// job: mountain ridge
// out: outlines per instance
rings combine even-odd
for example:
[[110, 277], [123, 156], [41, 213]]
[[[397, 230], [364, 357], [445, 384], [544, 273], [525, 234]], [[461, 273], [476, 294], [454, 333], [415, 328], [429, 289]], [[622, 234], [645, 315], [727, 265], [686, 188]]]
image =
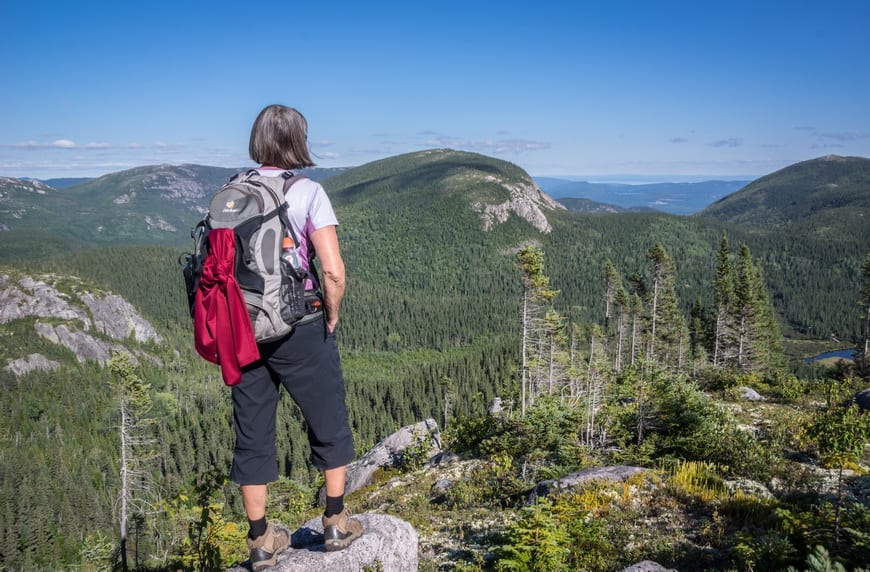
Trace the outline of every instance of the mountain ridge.
[[860, 223], [864, 214], [870, 215], [870, 159], [862, 157], [841, 157], [834, 154], [793, 164], [758, 179], [737, 192], [722, 198], [698, 213], [699, 217], [752, 226], [778, 226], [799, 221], [812, 221], [824, 225], [835, 223], [844, 224]]

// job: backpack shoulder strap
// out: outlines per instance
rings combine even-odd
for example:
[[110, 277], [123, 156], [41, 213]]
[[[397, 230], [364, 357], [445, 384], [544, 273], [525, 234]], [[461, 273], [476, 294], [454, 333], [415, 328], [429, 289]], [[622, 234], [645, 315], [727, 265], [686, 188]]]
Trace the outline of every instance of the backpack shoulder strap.
[[[289, 170], [282, 174], [284, 181], [283, 192], [285, 196], [292, 185], [301, 180], [310, 178], [302, 174], [295, 174]], [[280, 210], [280, 216], [284, 217], [283, 220], [297, 246], [300, 244], [290, 221], [288, 212], [288, 206], [285, 199], [284, 207]], [[309, 274], [313, 277], [315, 283], [319, 288], [320, 282], [319, 277], [315, 267], [312, 262], [308, 270]]]
[[284, 180], [283, 193], [286, 195], [292, 185], [299, 181], [304, 179], [308, 179], [308, 177], [302, 174], [295, 174], [291, 171], [287, 170], [281, 175]]
[[299, 239], [293, 229], [288, 212], [288, 205], [286, 201], [286, 195], [292, 185], [297, 182], [304, 179], [309, 179], [305, 175], [299, 174], [295, 174], [291, 171], [287, 170], [280, 176], [284, 179], [283, 188], [283, 198], [285, 198], [284, 203], [279, 210], [279, 216], [284, 224], [288, 229], [296, 245], [299, 246]]

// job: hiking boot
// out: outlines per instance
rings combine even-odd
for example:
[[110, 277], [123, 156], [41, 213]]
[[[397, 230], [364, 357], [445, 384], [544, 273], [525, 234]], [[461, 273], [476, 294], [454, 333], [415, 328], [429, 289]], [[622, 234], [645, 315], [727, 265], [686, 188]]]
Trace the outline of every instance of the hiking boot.
[[336, 515], [329, 517], [323, 516], [322, 521], [324, 532], [324, 537], [325, 547], [327, 551], [337, 551], [345, 548], [363, 534], [363, 524], [357, 519], [351, 518], [350, 512], [345, 508], [342, 512]]
[[247, 538], [247, 544], [250, 551], [250, 560], [252, 568], [255, 572], [274, 565], [277, 561], [279, 554], [288, 548], [290, 541], [290, 536], [288, 531], [283, 528], [277, 528], [269, 524], [265, 533], [261, 536], [253, 540]]

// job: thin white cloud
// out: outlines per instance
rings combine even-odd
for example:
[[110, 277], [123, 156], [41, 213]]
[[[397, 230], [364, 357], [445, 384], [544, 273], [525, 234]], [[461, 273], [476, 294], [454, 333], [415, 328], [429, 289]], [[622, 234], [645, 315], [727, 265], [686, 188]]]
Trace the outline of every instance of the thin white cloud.
[[670, 141], [668, 142], [677, 144], [682, 143], [687, 143], [689, 139], [682, 137], [674, 137], [668, 140]]
[[168, 143], [164, 141], [157, 141], [152, 145], [153, 152], [159, 155], [168, 155], [180, 153], [186, 146], [183, 144], [172, 143]]
[[57, 139], [50, 142], [39, 142], [34, 140], [30, 140], [9, 145], [3, 145], [2, 147], [18, 149], [31, 150], [64, 149], [107, 149], [111, 147], [108, 143], [102, 142], [90, 142], [84, 145], [77, 145], [74, 141], [67, 139]]
[[846, 142], [864, 139], [870, 137], [870, 133], [858, 132], [831, 132], [827, 133], [819, 133], [819, 138], [832, 139], [839, 142]]
[[320, 140], [312, 142], [312, 146], [313, 145], [320, 147], [326, 147], [331, 146], [335, 143], [334, 142], [329, 140]]
[[318, 153], [317, 156], [326, 159], [336, 159], [342, 156], [341, 155], [341, 154], [333, 152], [321, 152], [323, 153]]
[[733, 148], [741, 146], [744, 141], [740, 138], [731, 138], [727, 139], [721, 139], [713, 142], [708, 145], [718, 148], [727, 147]]
[[480, 140], [469, 140], [444, 136], [440, 136], [423, 141], [419, 146], [432, 147], [444, 147], [498, 154], [518, 154], [526, 152], [550, 148], [552, 144], [548, 142], [520, 139]]

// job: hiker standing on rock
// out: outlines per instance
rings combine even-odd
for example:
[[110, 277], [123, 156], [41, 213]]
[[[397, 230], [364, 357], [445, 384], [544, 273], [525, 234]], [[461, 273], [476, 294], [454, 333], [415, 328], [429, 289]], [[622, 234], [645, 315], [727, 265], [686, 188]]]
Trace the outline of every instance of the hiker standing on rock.
[[[239, 484], [250, 527], [247, 540], [252, 568], [256, 571], [276, 563], [278, 555], [290, 545], [289, 531], [266, 522], [267, 484], [278, 479], [275, 441], [277, 405], [282, 384], [300, 408], [307, 423], [312, 464], [325, 473], [326, 507], [323, 522], [326, 551], [342, 550], [363, 533], [360, 521], [351, 517], [344, 505], [346, 466], [354, 457], [354, 447], [345, 404], [345, 388], [335, 336], [339, 320], [339, 309], [345, 288], [345, 271], [336, 231], [337, 221], [331, 204], [321, 184], [304, 178], [291, 185], [286, 196], [290, 218], [299, 241], [296, 247], [305, 271], [317, 255], [323, 274], [322, 285], [312, 279], [307, 289], [313, 293], [322, 286], [323, 302], [312, 307], [312, 315], [302, 319], [287, 336], [276, 341], [258, 344], [260, 359], [242, 370], [240, 383], [231, 386], [236, 442], [230, 479]], [[250, 157], [261, 166], [256, 171], [263, 176], [283, 176], [288, 170], [314, 166], [308, 150], [306, 120], [297, 110], [280, 105], [270, 105], [262, 110], [253, 124], [249, 146]]]

